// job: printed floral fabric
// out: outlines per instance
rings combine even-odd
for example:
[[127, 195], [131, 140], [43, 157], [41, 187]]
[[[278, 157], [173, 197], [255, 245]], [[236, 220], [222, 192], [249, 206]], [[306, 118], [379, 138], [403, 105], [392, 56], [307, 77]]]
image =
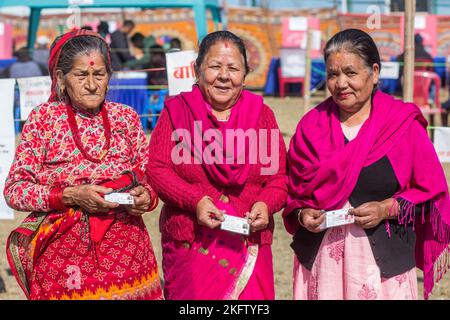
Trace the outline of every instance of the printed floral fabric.
[[417, 299], [417, 277], [415, 268], [391, 278], [382, 278], [367, 237], [363, 229], [355, 225], [351, 224], [344, 226], [335, 227], [327, 230], [311, 271], [302, 266], [295, 256], [294, 267], [294, 299], [301, 300], [412, 300]]

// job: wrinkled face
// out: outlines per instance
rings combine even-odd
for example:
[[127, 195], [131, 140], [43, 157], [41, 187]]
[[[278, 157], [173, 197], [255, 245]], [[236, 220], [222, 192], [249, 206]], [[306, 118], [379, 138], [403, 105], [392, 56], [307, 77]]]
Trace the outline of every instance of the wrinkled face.
[[93, 112], [99, 109], [105, 98], [109, 77], [106, 67], [101, 54], [97, 50], [90, 53], [78, 56], [73, 63], [72, 69], [64, 77], [61, 70], [57, 71], [58, 82], [62, 91], [65, 89], [73, 105], [84, 110]]
[[219, 41], [210, 47], [199, 69], [198, 81], [200, 88], [209, 104], [210, 104], [216, 109], [221, 110], [225, 110], [231, 107], [237, 99], [243, 88], [246, 73], [244, 59], [239, 50], [234, 44], [228, 41]]
[[326, 63], [327, 73], [327, 86], [331, 94], [333, 99], [337, 104], [341, 110], [347, 113], [354, 113], [365, 107], [370, 106], [371, 102], [371, 96], [374, 86], [378, 83], [379, 73], [379, 66], [375, 63], [372, 68], [368, 68], [364, 61], [356, 54], [340, 51], [330, 55]]

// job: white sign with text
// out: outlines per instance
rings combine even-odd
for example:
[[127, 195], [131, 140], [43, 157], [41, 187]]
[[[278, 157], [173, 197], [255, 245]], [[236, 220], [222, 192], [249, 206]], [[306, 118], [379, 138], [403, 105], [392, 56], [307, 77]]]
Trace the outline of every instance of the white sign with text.
[[439, 159], [441, 163], [449, 163], [450, 161], [450, 128], [446, 127], [436, 127], [434, 130], [434, 146]]
[[26, 121], [30, 112], [38, 105], [47, 101], [50, 95], [51, 91], [51, 78], [48, 76], [41, 77], [37, 77], [21, 78], [17, 80], [19, 86], [20, 96], [20, 106], [21, 120]]
[[0, 79], [0, 91], [2, 94], [2, 114], [0, 118], [0, 219], [14, 219], [14, 213], [12, 209], [8, 207], [3, 196], [3, 192], [5, 185], [5, 181], [14, 157], [15, 147], [14, 114], [13, 116], [14, 102], [14, 93], [15, 79]]
[[172, 96], [180, 93], [184, 91], [188, 92], [192, 90], [192, 86], [195, 82], [195, 72], [194, 67], [197, 54], [195, 51], [190, 50], [188, 51], [182, 51], [166, 53], [166, 63], [168, 82], [169, 95]]
[[381, 64], [380, 78], [383, 79], [398, 79], [399, 77], [399, 63], [394, 61], [383, 61]]

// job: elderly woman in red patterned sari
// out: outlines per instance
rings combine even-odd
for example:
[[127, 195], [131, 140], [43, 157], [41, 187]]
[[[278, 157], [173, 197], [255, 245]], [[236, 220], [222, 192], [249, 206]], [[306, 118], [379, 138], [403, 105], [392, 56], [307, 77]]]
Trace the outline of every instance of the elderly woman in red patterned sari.
[[[9, 235], [7, 246], [8, 261], [19, 284], [29, 299], [162, 299], [162, 294], [157, 266], [149, 237], [141, 215], [155, 208], [158, 200], [157, 196], [146, 182], [143, 174], [146, 163], [147, 142], [137, 114], [131, 107], [105, 100], [109, 80], [112, 73], [108, 45], [98, 34], [85, 30], [71, 31], [56, 39], [51, 48], [49, 63], [49, 68], [52, 78], [52, 93], [49, 101], [36, 107], [31, 113], [23, 128], [21, 139], [5, 185], [4, 195], [9, 206], [20, 211], [33, 211], [22, 224]], [[127, 205], [106, 201], [104, 195], [113, 192], [126, 192], [133, 197], [134, 205]]]

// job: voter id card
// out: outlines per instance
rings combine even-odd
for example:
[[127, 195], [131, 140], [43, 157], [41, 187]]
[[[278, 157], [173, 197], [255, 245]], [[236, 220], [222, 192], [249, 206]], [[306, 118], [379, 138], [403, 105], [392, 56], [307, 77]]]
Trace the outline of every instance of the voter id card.
[[133, 205], [134, 203], [134, 201], [133, 196], [132, 196], [128, 193], [108, 193], [110, 194], [105, 194], [104, 198], [106, 201], [118, 203], [122, 205]]
[[229, 215], [225, 214], [223, 214], [225, 220], [221, 223], [221, 229], [224, 230], [236, 233], [245, 235], [249, 235], [250, 231], [250, 226], [247, 219]]
[[349, 209], [352, 209], [350, 208], [346, 208], [344, 209], [329, 211], [324, 212], [325, 216], [325, 218], [324, 222], [320, 225], [320, 229], [322, 230], [333, 227], [343, 225], [354, 223], [354, 216], [348, 213]]

